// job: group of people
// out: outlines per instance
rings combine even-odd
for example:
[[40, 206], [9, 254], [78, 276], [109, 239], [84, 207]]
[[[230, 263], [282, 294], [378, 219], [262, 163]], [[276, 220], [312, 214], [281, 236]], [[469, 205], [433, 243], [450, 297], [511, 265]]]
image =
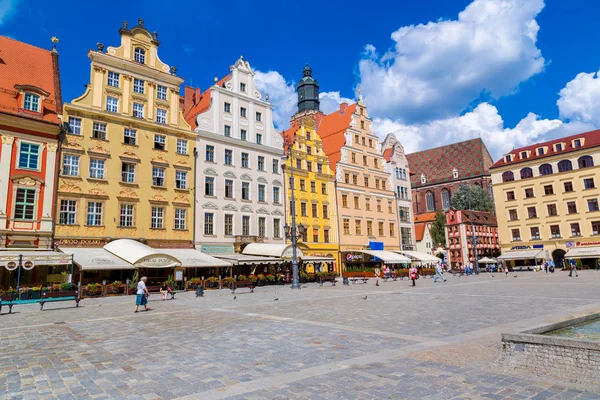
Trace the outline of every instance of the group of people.
[[[139, 307], [143, 305], [145, 311], [152, 310], [147, 305], [149, 295], [150, 295], [146, 285], [147, 277], [143, 276], [139, 281], [137, 285], [136, 298], [136, 302], [135, 313], [139, 312]], [[162, 295], [162, 299], [164, 302], [167, 298], [167, 294], [172, 293], [171, 287], [165, 282], [163, 282], [160, 289], [160, 294]]]
[[[438, 278], [443, 280], [445, 283], [447, 279], [443, 276], [444, 267], [441, 261], [438, 261], [435, 266], [434, 283], [437, 283]], [[390, 269], [388, 266], [384, 265], [383, 269], [383, 275], [384, 279], [390, 279], [397, 280], [397, 272], [395, 266]], [[412, 282], [412, 286], [416, 286], [416, 281], [419, 276], [417, 267], [413, 265], [409, 270], [409, 277]], [[379, 281], [381, 277], [382, 271], [377, 267], [374, 271], [374, 275], [376, 279], [376, 286], [379, 286]]]

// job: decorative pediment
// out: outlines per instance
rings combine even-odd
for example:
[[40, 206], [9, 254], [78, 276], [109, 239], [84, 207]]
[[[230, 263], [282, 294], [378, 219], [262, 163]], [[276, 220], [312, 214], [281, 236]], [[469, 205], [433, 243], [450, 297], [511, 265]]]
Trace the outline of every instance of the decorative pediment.
[[279, 180], [275, 180], [271, 183], [275, 186], [283, 186], [281, 182]]
[[231, 211], [238, 211], [238, 210], [235, 206], [231, 204], [228, 204], [224, 206], [223, 205], [222, 210]]
[[81, 188], [79, 186], [69, 183], [64, 183], [59, 186], [59, 192], [68, 193], [76, 193], [81, 194], [82, 192]]
[[284, 215], [282, 211], [278, 209], [275, 210], [270, 214], [278, 216], [282, 216]]
[[168, 166], [169, 164], [169, 162], [161, 156], [160, 155], [158, 156], [153, 158], [151, 162], [154, 165]]
[[162, 203], [169, 203], [161, 193], [158, 193], [156, 194], [150, 198], [149, 202]]
[[138, 196], [134, 191], [130, 189], [125, 189], [127, 190], [124, 190], [119, 193], [119, 197], [126, 198], [132, 198], [137, 199], [138, 197]]
[[248, 181], [252, 181], [252, 178], [247, 174], [242, 174], [240, 178], [241, 180]]
[[141, 160], [135, 153], [131, 152], [124, 152], [119, 156], [121, 160], [132, 162], [140, 163], [142, 161]]
[[24, 175], [20, 174], [22, 175], [16, 175], [11, 178], [11, 179], [15, 185], [22, 186], [29, 186], [31, 187], [36, 186], [40, 186], [43, 182], [43, 180], [42, 180], [36, 176]]
[[257, 182], [261, 183], [268, 184], [268, 182], [265, 178], [261, 177], [260, 176], [257, 180]]
[[177, 205], [189, 207], [190, 205], [190, 201], [188, 197], [188, 196], [183, 195], [179, 195], [174, 198], [173, 203], [175, 205]]
[[97, 146], [88, 149], [88, 154], [92, 155], [97, 156], [108, 158], [110, 157], [110, 152], [108, 151], [99, 144], [95, 145]]
[[204, 175], [211, 176], [218, 176], [218, 175], [215, 169], [211, 168], [208, 168], [203, 171]]
[[262, 214], [269, 215], [269, 211], [266, 208], [262, 207], [260, 208], [255, 212], [258, 214]]
[[217, 205], [212, 202], [209, 202], [202, 205], [203, 210], [204, 209], [208, 209], [217, 210], [219, 209]]
[[229, 171], [228, 171], [224, 173], [224, 177], [236, 179], [238, 177], [235, 174]]
[[103, 190], [99, 188], [92, 188], [87, 191], [87, 195], [91, 196], [100, 197], [108, 197], [107, 193]]
[[80, 153], [80, 154], [85, 152], [85, 150], [80, 144], [73, 142], [69, 142], [71, 143], [67, 143], [63, 144], [62, 149], [64, 152], [71, 153]]
[[181, 169], [190, 170], [191, 170], [191, 168], [189, 164], [186, 161], [182, 160], [178, 160], [174, 163], [174, 167]]
[[241, 211], [244, 212], [248, 212], [252, 213], [253, 211], [252, 207], [248, 206], [249, 205], [245, 205], [241, 207]]

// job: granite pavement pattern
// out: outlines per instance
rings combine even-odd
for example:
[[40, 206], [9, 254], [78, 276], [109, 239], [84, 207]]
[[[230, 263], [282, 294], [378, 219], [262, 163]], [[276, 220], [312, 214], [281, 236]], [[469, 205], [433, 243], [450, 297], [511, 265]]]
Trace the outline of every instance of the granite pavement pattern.
[[68, 303], [46, 304], [44, 312], [35, 306], [15, 306], [13, 314], [0, 314], [0, 398], [19, 399], [62, 399], [83, 398], [106, 399], [416, 399], [600, 399], [599, 388], [574, 387], [504, 370], [496, 363], [501, 350], [500, 333], [519, 329], [600, 308], [600, 272], [583, 270], [578, 278], [569, 278], [562, 272], [551, 274], [528, 272], [519, 273], [517, 278], [486, 274], [469, 277], [449, 277], [448, 282], [434, 284], [432, 279], [420, 279], [415, 289], [406, 281], [361, 284], [331, 287], [308, 284], [298, 291], [279, 286], [259, 288], [251, 294], [242, 289], [235, 297], [227, 290], [207, 291], [204, 298], [196, 298], [192, 292], [178, 295], [178, 300], [162, 302], [158, 294], [150, 297], [151, 311], [133, 314], [134, 296], [83, 300], [79, 309]]

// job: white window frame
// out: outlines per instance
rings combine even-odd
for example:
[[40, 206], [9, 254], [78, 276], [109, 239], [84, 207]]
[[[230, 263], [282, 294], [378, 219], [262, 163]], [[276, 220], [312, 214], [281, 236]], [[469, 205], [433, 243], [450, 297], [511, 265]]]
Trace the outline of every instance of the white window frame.
[[[231, 149], [225, 149], [224, 152], [224, 165], [233, 165], [233, 150]], [[229, 158], [228, 155], [228, 151], [229, 153]]]
[[157, 85], [157, 99], [162, 100], [167, 100], [167, 87], [161, 85]]
[[258, 184], [257, 193], [257, 198], [258, 202], [266, 202], [266, 185], [264, 184]]
[[[251, 193], [251, 187], [250, 182], [242, 182], [241, 187], [241, 199], [244, 200], [251, 200], [250, 191]], [[244, 191], [246, 191], [246, 197], [244, 197]]]
[[[205, 176], [204, 183], [204, 195], [207, 196], [215, 196], [216, 179], [212, 176]], [[209, 190], [206, 189], [211, 189]]]
[[262, 122], [262, 113], [260, 112], [256, 112], [256, 122]]
[[247, 109], [244, 107], [240, 107], [240, 117], [245, 118], [247, 118]]
[[280, 204], [280, 188], [276, 186], [274, 186], [273, 189], [273, 203], [276, 204]]
[[41, 99], [39, 95], [33, 93], [27, 92], [26, 92], [24, 96], [23, 103], [23, 109], [30, 111], [36, 112], [40, 112], [41, 104]]
[[211, 236], [215, 235], [215, 214], [211, 212], [206, 212], [204, 215], [204, 235]]
[[102, 226], [103, 222], [103, 202], [97, 202], [89, 201], [87, 204], [86, 225], [91, 226]]
[[257, 133], [256, 136], [256, 143], [259, 144], [263, 144], [263, 140], [262, 135], [261, 133]]
[[265, 171], [265, 157], [263, 156], [258, 156], [258, 170], [261, 171]]
[[[248, 215], [242, 215], [242, 235], [247, 236], [249, 236], [251, 232], [251, 217]], [[246, 220], [247, 222], [247, 230], [245, 230], [244, 223]]]
[[187, 144], [188, 144], [187, 140], [178, 138], [177, 141], [177, 146], [176, 151], [178, 154], [187, 155]]
[[120, 74], [112, 71], [108, 71], [107, 76], [107, 85], [109, 86], [118, 88], [120, 83]]
[[231, 126], [229, 125], [224, 125], [224, 136], [229, 137], [231, 137]]
[[187, 172], [185, 171], [180, 170], [176, 170], [175, 175], [175, 185], [176, 189], [187, 189]]
[[[130, 183], [134, 183], [135, 181], [135, 164], [131, 163], [124, 163], [126, 162], [122, 163], [121, 174], [121, 182]], [[127, 170], [123, 171], [123, 166], [127, 166]], [[125, 179], [125, 176], [127, 176], [127, 179]]]
[[152, 184], [153, 186], [164, 187], [165, 185], [165, 168], [159, 167], [153, 167], [152, 170]]
[[106, 111], [116, 113], [118, 112], [118, 106], [119, 102], [117, 97], [107, 96], [106, 99]]
[[187, 228], [187, 210], [183, 208], [175, 208], [174, 215], [174, 229], [177, 230], [186, 230]]
[[127, 203], [121, 203], [119, 208], [120, 210], [120, 214], [119, 227], [134, 227], [135, 219], [134, 221], [135, 213], [135, 205]]
[[89, 173], [90, 178], [97, 179], [104, 179], [105, 173], [105, 160], [103, 159], [94, 158], [90, 158]]
[[163, 207], [152, 207], [151, 210], [151, 229], [164, 229], [164, 214], [165, 208]]
[[[153, 147], [154, 149], [166, 151], [166, 136], [158, 134], [155, 134], [154, 137], [154, 143]], [[162, 148], [160, 148], [160, 145], [162, 145]], [[156, 146], [159, 145], [159, 147]]]
[[133, 87], [133, 91], [136, 93], [140, 94], [144, 94], [145, 86], [145, 81], [141, 79], [137, 78], [134, 78]]
[[[93, 139], [102, 140], [106, 140], [107, 134], [107, 127], [106, 123], [97, 122], [93, 122], [92, 137]], [[96, 135], [97, 132], [101, 134], [102, 135]]]
[[267, 230], [266, 217], [258, 217], [258, 236], [261, 237], [267, 237]]
[[82, 122], [81, 118], [71, 117], [69, 117], [69, 133], [75, 135], [81, 135], [81, 128]]
[[[133, 145], [134, 147], [137, 143], [137, 131], [134, 129], [128, 128], [124, 128], [124, 132], [123, 136], [124, 138], [123, 143], [129, 145]], [[129, 143], [125, 140], [128, 139], [131, 141]]]
[[164, 109], [158, 108], [157, 110], [156, 121], [157, 123], [162, 124], [166, 124], [167, 122], [167, 111]]
[[142, 103], [138, 103], [134, 102], [132, 106], [132, 115], [134, 118], [138, 118], [143, 119], [144, 117], [144, 106]]
[[143, 64], [145, 64], [145, 57], [146, 53], [145, 49], [144, 49], [140, 47], [136, 47], [134, 50], [134, 61]]
[[60, 225], [76, 225], [77, 207], [77, 201], [69, 199], [61, 199], [60, 203], [59, 220]]
[[[225, 179], [224, 186], [224, 198], [229, 199], [233, 199], [235, 196], [235, 184], [233, 179]], [[231, 185], [230, 196], [227, 196], [227, 183], [231, 181]]]
[[227, 102], [224, 102], [224, 112], [227, 113], [231, 113], [231, 104]]
[[[224, 214], [223, 227], [224, 231], [223, 231], [225, 236], [233, 236], [234, 228], [234, 215], [232, 214]], [[227, 221], [228, 217], [230, 220], [230, 232], [227, 231]]]
[[68, 154], [63, 155], [62, 175], [67, 176], [79, 176], [79, 167], [80, 157], [76, 155]]

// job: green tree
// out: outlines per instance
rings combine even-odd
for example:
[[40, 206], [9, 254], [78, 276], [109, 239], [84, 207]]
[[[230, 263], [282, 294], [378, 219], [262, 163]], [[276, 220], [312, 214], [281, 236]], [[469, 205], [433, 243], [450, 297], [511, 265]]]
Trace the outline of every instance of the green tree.
[[435, 218], [430, 228], [430, 232], [434, 248], [438, 246], [446, 247], [445, 235], [446, 219], [444, 212], [438, 210], [436, 214]]
[[453, 208], [460, 210], [490, 211], [494, 211], [494, 202], [492, 197], [489, 192], [477, 185], [461, 185], [452, 195], [451, 204]]

